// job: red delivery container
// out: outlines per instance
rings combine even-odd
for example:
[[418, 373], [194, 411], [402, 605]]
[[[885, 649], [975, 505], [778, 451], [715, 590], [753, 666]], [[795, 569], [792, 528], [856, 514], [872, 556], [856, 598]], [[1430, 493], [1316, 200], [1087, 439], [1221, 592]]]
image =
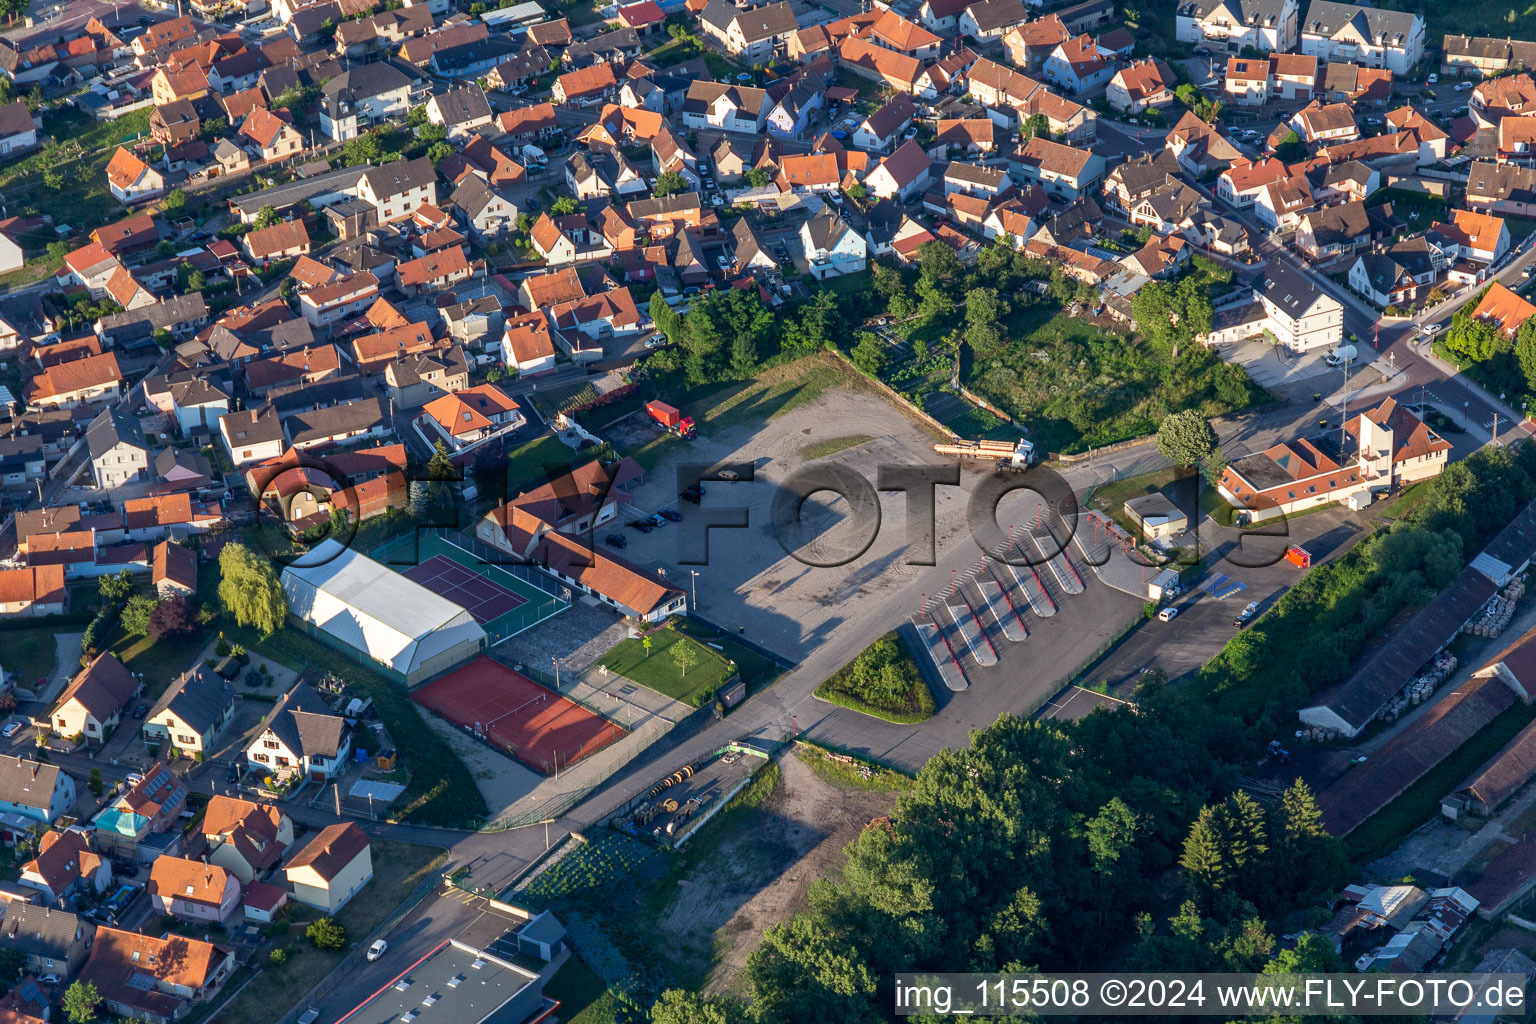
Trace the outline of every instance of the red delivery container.
[[654, 400], [646, 403], [646, 409], [649, 415], [656, 421], [669, 428], [677, 428], [682, 418], [679, 410], [661, 401]]

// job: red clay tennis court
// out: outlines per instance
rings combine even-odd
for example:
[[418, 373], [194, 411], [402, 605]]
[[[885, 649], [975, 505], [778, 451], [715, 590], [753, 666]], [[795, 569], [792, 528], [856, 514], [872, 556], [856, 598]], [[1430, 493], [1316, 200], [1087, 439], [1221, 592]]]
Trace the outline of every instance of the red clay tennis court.
[[548, 776], [599, 750], [625, 735], [625, 730], [598, 715], [484, 655], [469, 664], [410, 693], [412, 699], [509, 754], [536, 771]]
[[402, 575], [467, 610], [477, 623], [484, 624], [525, 604], [527, 599], [475, 571], [439, 554], [405, 570]]

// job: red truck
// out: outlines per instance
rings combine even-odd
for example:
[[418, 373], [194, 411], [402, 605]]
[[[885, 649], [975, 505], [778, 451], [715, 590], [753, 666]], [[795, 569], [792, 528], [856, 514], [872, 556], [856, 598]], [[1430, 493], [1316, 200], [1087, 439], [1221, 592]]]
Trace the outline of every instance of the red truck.
[[1287, 549], [1284, 558], [1289, 562], [1301, 569], [1310, 569], [1312, 560], [1310, 553], [1300, 546], [1292, 546]]
[[696, 435], [696, 427], [692, 417], [683, 416], [678, 409], [658, 400], [648, 401], [645, 407], [649, 416], [668, 430], [680, 437], [691, 440]]

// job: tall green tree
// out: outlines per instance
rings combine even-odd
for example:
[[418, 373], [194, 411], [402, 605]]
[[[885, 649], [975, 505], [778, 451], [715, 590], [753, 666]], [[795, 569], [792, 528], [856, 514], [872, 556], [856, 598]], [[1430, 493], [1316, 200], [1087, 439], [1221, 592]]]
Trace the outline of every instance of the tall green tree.
[[63, 1001], [63, 1009], [70, 1024], [91, 1024], [98, 1019], [97, 1012], [101, 999], [98, 989], [92, 981], [76, 980], [65, 990]]
[[1209, 422], [1195, 410], [1186, 410], [1166, 415], [1157, 429], [1156, 442], [1159, 453], [1180, 467], [1191, 467], [1199, 464], [1216, 450], [1219, 440]]
[[238, 624], [252, 626], [264, 635], [270, 635], [281, 626], [287, 611], [286, 597], [271, 561], [240, 543], [231, 543], [224, 546], [219, 557], [220, 579], [218, 591], [221, 602]]
[[1225, 840], [1224, 816], [1218, 808], [1209, 806], [1202, 808], [1199, 815], [1190, 827], [1179, 863], [1187, 874], [1194, 889], [1208, 899], [1231, 887], [1233, 880], [1233, 866], [1229, 860]]
[[444, 441], [438, 440], [435, 445], [434, 452], [427, 465], [428, 478], [433, 481], [454, 481], [460, 479], [460, 474], [457, 466], [453, 463], [451, 455]]

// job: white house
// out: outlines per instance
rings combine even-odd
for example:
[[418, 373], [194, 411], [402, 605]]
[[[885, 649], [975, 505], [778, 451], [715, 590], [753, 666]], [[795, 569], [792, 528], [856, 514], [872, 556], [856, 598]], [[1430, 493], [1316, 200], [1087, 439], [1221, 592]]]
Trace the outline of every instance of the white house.
[[341, 772], [352, 745], [351, 732], [344, 717], [333, 712], [314, 689], [301, 683], [280, 698], [260, 732], [246, 749], [247, 761], [255, 771], [275, 777], [303, 774], [316, 779], [328, 779]]
[[1254, 291], [1269, 318], [1269, 327], [1279, 341], [1297, 353], [1337, 347], [1343, 336], [1343, 306], [1284, 260], [1272, 259], [1266, 269], [1262, 282]]
[[820, 280], [863, 271], [867, 264], [867, 243], [863, 235], [849, 226], [831, 205], [825, 205], [820, 212], [802, 224], [800, 231], [801, 242], [813, 277]]
[[1177, 40], [1235, 53], [1246, 47], [1265, 52], [1290, 50], [1296, 45], [1298, 37], [1299, 6], [1297, 0], [1189, 0], [1177, 6], [1175, 28]]
[[157, 196], [165, 191], [165, 180], [163, 175], [120, 145], [107, 165], [106, 171], [110, 192], [120, 203], [131, 205]]
[[76, 801], [76, 788], [72, 776], [57, 766], [14, 756], [0, 754], [0, 812], [15, 814], [46, 824], [71, 811]]
[[870, 194], [883, 199], [897, 199], [904, 203], [921, 193], [929, 183], [931, 175], [931, 163], [927, 155], [915, 140], [909, 140], [884, 159], [866, 176], [864, 183]]
[[294, 899], [333, 915], [361, 890], [373, 877], [370, 840], [356, 823], [347, 822], [329, 826], [322, 830], [284, 866], [284, 873], [294, 891]]
[[1425, 23], [1422, 15], [1376, 7], [1322, 0], [1312, 0], [1300, 25], [1299, 53], [1316, 56], [1327, 63], [1348, 62], [1363, 66], [1387, 69], [1400, 76], [1407, 75], [1424, 56], [1425, 38]]

